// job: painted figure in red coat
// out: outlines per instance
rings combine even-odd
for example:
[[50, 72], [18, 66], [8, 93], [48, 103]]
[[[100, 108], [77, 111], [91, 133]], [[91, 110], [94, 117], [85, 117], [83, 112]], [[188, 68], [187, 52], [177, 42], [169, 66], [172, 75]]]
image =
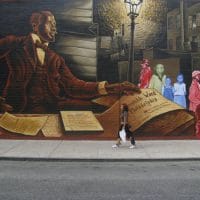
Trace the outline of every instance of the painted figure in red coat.
[[190, 105], [189, 109], [194, 112], [195, 112], [196, 120], [196, 134], [199, 139], [200, 137], [200, 71], [194, 71], [192, 74], [192, 81], [189, 91], [189, 95]]
[[75, 106], [76, 109], [79, 106], [87, 107], [92, 106], [92, 99], [101, 95], [125, 93], [129, 94], [140, 91], [136, 86], [128, 82], [110, 84], [105, 81], [99, 82], [86, 82], [75, 77], [65, 63], [65, 60], [60, 55], [49, 49], [48, 44], [55, 41], [55, 36], [57, 32], [55, 19], [52, 13], [48, 11], [41, 11], [32, 14], [30, 21], [33, 31], [27, 36], [20, 37], [12, 36], [8, 36], [0, 40], [0, 96], [3, 96], [0, 107], [11, 109], [9, 106], [5, 106], [6, 103], [13, 107], [13, 112], [41, 113], [54, 112], [71, 107]]
[[139, 88], [147, 88], [149, 87], [149, 83], [152, 76], [152, 72], [151, 68], [149, 64], [149, 60], [147, 59], [143, 59], [143, 62], [141, 64], [141, 69], [139, 81], [139, 85], [138, 83]]
[[195, 117], [196, 115], [196, 135], [200, 140], [200, 103], [196, 108]]
[[189, 109], [194, 112], [196, 112], [196, 109], [197, 107], [200, 103], [200, 71], [193, 71], [192, 76], [192, 81], [189, 91], [189, 96], [190, 104]]

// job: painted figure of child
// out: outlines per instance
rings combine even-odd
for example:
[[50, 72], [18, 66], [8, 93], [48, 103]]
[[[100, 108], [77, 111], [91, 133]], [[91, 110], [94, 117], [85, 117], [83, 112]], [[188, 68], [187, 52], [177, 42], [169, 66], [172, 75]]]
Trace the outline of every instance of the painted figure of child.
[[174, 88], [173, 88], [171, 79], [168, 77], [167, 76], [165, 83], [165, 84], [162, 89], [162, 95], [167, 99], [173, 101], [174, 99]]
[[116, 144], [111, 147], [116, 148], [120, 146], [121, 144], [121, 138], [119, 133], [124, 127], [126, 134], [126, 138], [129, 139], [130, 139], [131, 145], [129, 148], [131, 149], [135, 148], [135, 140], [133, 134], [130, 130], [130, 125], [128, 123], [128, 105], [124, 104], [122, 104], [120, 108], [121, 109], [120, 120], [120, 128], [119, 130]]
[[179, 74], [177, 77], [177, 81], [178, 82], [174, 83], [174, 102], [183, 107], [186, 108], [186, 84], [184, 83], [184, 79], [183, 74]]
[[155, 68], [155, 69], [154, 73], [150, 81], [149, 88], [151, 88], [155, 89], [162, 94], [162, 89], [165, 83], [166, 75], [164, 73], [164, 65], [162, 64], [157, 64]]

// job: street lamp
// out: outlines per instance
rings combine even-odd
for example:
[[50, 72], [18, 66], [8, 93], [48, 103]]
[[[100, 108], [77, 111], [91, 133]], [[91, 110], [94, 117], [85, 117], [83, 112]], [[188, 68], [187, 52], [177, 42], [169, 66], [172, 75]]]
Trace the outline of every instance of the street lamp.
[[129, 16], [131, 20], [131, 26], [130, 24], [131, 29], [130, 40], [131, 38], [130, 42], [129, 59], [128, 72], [127, 77], [129, 82], [134, 82], [134, 38], [135, 24], [135, 20], [139, 13], [143, 0], [124, 0], [125, 6], [126, 4], [127, 16]]

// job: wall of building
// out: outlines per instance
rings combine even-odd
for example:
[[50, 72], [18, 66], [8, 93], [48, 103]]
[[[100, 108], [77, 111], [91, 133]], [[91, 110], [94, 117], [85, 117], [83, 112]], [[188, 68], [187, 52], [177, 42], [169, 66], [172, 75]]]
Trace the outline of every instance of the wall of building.
[[[188, 44], [188, 46], [187, 50], [190, 50], [194, 52], [199, 51], [200, 45], [200, 3], [196, 3], [196, 4], [186, 8], [185, 16], [187, 21], [188, 22], [183, 24], [185, 24], [184, 30], [185, 28], [185, 39]], [[180, 10], [181, 9], [177, 8], [167, 13], [167, 33], [168, 49], [173, 50], [181, 50], [181, 27]]]
[[192, 51], [199, 51], [200, 49], [200, 3], [198, 3], [192, 6], [188, 9], [188, 38], [191, 44], [191, 47]]
[[[0, 1], [0, 39], [10, 34], [18, 35], [27, 35], [31, 30], [29, 22], [29, 18], [32, 12], [39, 10], [49, 10], [54, 14], [57, 22], [58, 29], [58, 33], [55, 44], [49, 46], [65, 59], [67, 64], [75, 76], [87, 81], [105, 80], [111, 82], [126, 81], [126, 72], [128, 64], [128, 58], [125, 46], [130, 44], [130, 20], [126, 14], [123, 0], [102, 0], [94, 1], [99, 4], [95, 7], [92, 0], [79, 0], [75, 1], [61, 0], [27, 1], [25, 0]], [[115, 104], [118, 94], [102, 97], [103, 100], [113, 103], [111, 109], [107, 109], [106, 107], [94, 104], [95, 99], [84, 95], [89, 90], [90, 95], [96, 95], [97, 89], [95, 82], [90, 89], [91, 84], [84, 84], [85, 87], [78, 87], [72, 80], [62, 76], [61, 62], [58, 58], [43, 69], [41, 65], [39, 68], [44, 71], [45, 79], [42, 75], [42, 83], [39, 87], [32, 77], [37, 75], [31, 65], [24, 54], [20, 54], [19, 57], [11, 57], [13, 66], [17, 69], [18, 65], [15, 65], [16, 60], [25, 60], [27, 65], [25, 71], [15, 70], [11, 75], [19, 73], [19, 80], [11, 80], [14, 82], [24, 84], [26, 88], [28, 102], [28, 106], [39, 107], [37, 111], [20, 110], [18, 116], [35, 116], [39, 111], [39, 116], [44, 116], [48, 117], [46, 130], [39, 133], [33, 138], [41, 139], [52, 137], [63, 139], [73, 139], [77, 136], [66, 136], [59, 113], [60, 110], [79, 110], [106, 111], [105, 113], [96, 115], [98, 120], [103, 124], [105, 130], [102, 135], [97, 133], [91, 136], [88, 132], [80, 138], [86, 139], [114, 139], [116, 137], [120, 122], [119, 118], [120, 104]], [[135, 84], [137, 84], [140, 72], [143, 55], [140, 49], [145, 49], [153, 47], [166, 48], [167, 0], [144, 0], [142, 6], [140, 14], [136, 21], [135, 38], [135, 49], [138, 54], [135, 58], [134, 66]], [[169, 56], [164, 59], [160, 59], [153, 57], [149, 59], [152, 70], [158, 63], [165, 64], [165, 73], [172, 78], [174, 83], [177, 74], [181, 70], [180, 66], [179, 58], [173, 58]], [[15, 91], [20, 88], [14, 84], [11, 95], [4, 93], [6, 100], [10, 98], [13, 106], [22, 102], [14, 100], [22, 99], [20, 95]], [[16, 138], [20, 136], [16, 133], [12, 133], [0, 129], [0, 138]], [[6, 72], [1, 69], [0, 84], [2, 79], [6, 82], [9, 69]], [[24, 45], [18, 48], [14, 48], [12, 53], [20, 51], [24, 52]], [[26, 83], [24, 74], [27, 69], [30, 78]], [[39, 61], [37, 55], [33, 58], [36, 69]], [[98, 13], [100, 18], [94, 23], [94, 13]], [[49, 76], [49, 74], [53, 80], [59, 84], [51, 84]], [[36, 100], [36, 105], [30, 101], [33, 96]], [[54, 89], [60, 91], [59, 95], [54, 95]], [[74, 96], [67, 92], [78, 91]], [[66, 86], [60, 80], [60, 76], [65, 80]], [[0, 89], [2, 91], [5, 85], [0, 85]], [[28, 44], [34, 46], [30, 39]], [[38, 95], [37, 91], [41, 89], [43, 90]], [[36, 86], [32, 88], [32, 80]], [[122, 73], [119, 78], [118, 70]], [[4, 60], [3, 66], [8, 61]], [[124, 23], [124, 31], [121, 30]], [[26, 138], [32, 138], [30, 134]], [[86, 86], [88, 90], [83, 90]], [[37, 101], [37, 98], [42, 101]], [[140, 136], [143, 136], [141, 131]], [[51, 88], [52, 85], [56, 87]], [[33, 90], [37, 88], [36, 92]], [[48, 109], [43, 110], [44, 107]], [[159, 125], [159, 118], [157, 122]]]
[[177, 8], [167, 14], [167, 48], [171, 50], [176, 50], [180, 49], [180, 46], [178, 45], [181, 35], [181, 31], [180, 14], [180, 10], [181, 9]]

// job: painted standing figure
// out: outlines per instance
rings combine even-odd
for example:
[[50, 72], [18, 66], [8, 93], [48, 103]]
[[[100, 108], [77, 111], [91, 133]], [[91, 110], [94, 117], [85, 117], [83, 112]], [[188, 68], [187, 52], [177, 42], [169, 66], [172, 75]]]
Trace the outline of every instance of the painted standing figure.
[[141, 70], [139, 80], [139, 85], [138, 83], [139, 88], [144, 89], [144, 88], [148, 88], [149, 86], [150, 81], [152, 76], [152, 72], [151, 68], [149, 64], [149, 60], [148, 59], [144, 59], [141, 65]]
[[0, 75], [1, 86], [0, 89], [0, 96], [4, 97], [5, 100], [4, 104], [7, 103], [12, 106], [14, 112], [42, 113], [51, 112], [58, 112], [59, 110], [74, 106], [81, 106], [85, 107], [92, 106], [91, 99], [103, 95], [117, 93], [136, 92], [140, 90], [134, 85], [127, 82], [114, 84], [110, 84], [105, 81], [101, 82], [86, 82], [77, 78], [73, 75], [62, 57], [49, 48], [48, 44], [55, 41], [55, 36], [57, 32], [55, 19], [52, 13], [48, 11], [40, 11], [32, 14], [30, 21], [32, 27], [32, 31], [29, 35], [20, 37], [14, 36], [10, 36], [0, 39], [0, 63], [1, 69], [4, 73]]
[[196, 115], [196, 134], [197, 138], [199, 138], [200, 140], [200, 104], [198, 104], [196, 108], [195, 117]]
[[200, 71], [193, 71], [192, 76], [192, 81], [189, 91], [189, 99], [190, 103], [189, 108], [191, 111], [196, 112], [196, 109], [197, 107], [200, 103]]
[[174, 99], [174, 89], [172, 85], [171, 79], [168, 77], [167, 77], [165, 82], [165, 86], [164, 84], [162, 91], [162, 95], [167, 99], [173, 101]]
[[196, 120], [196, 135], [200, 140], [200, 71], [196, 70], [197, 71], [193, 71], [192, 76], [192, 82], [189, 91], [189, 99], [190, 103], [189, 108], [191, 111], [195, 112]]
[[178, 82], [174, 83], [174, 102], [183, 107], [186, 108], [186, 84], [184, 83], [184, 79], [183, 74], [179, 74], [177, 77], [177, 81]]
[[120, 108], [121, 109], [120, 120], [120, 128], [118, 134], [118, 136], [116, 144], [111, 147], [115, 148], [119, 147], [121, 144], [121, 140], [119, 132], [124, 128], [126, 133], [126, 138], [129, 139], [130, 139], [131, 144], [130, 149], [135, 148], [135, 140], [133, 134], [130, 130], [130, 125], [128, 123], [128, 105], [124, 104], [122, 104]]
[[159, 92], [162, 93], [162, 89], [165, 83], [166, 75], [164, 73], [164, 65], [162, 64], [157, 64], [155, 68], [154, 74], [153, 75], [150, 81], [149, 88], [151, 88], [155, 89]]

